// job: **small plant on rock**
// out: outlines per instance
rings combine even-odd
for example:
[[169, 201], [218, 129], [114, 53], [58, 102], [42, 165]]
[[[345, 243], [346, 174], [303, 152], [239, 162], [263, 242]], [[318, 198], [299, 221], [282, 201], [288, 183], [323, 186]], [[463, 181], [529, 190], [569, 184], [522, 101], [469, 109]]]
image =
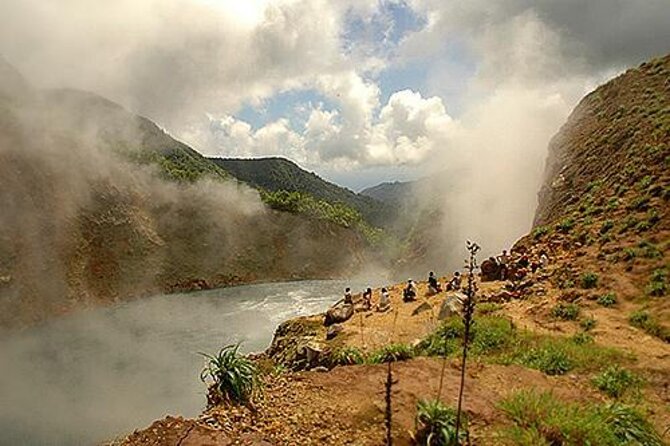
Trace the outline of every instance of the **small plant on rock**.
[[200, 379], [209, 386], [208, 399], [208, 405], [212, 406], [222, 403], [246, 404], [250, 402], [255, 393], [260, 387], [259, 373], [255, 363], [238, 352], [240, 344], [224, 346], [216, 355], [201, 353], [208, 360], [200, 375]]

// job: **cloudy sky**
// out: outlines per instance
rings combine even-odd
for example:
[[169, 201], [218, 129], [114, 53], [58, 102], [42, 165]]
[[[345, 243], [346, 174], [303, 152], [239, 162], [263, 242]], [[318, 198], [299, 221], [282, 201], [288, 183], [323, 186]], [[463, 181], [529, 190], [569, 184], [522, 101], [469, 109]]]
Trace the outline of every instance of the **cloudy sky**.
[[[482, 162], [484, 175], [519, 175], [533, 170], [531, 188], [535, 188], [549, 139], [581, 96], [604, 80], [648, 58], [670, 51], [670, 3], [666, 0], [410, 0], [406, 1], [330, 0], [58, 0], [4, 0], [0, 6], [0, 52], [35, 84], [45, 87], [67, 86], [95, 91], [149, 117], [206, 155], [245, 157], [281, 155], [355, 190], [385, 180], [414, 178], [436, 170], [457, 169], [465, 160]], [[517, 171], [496, 170], [500, 158], [517, 167]]]

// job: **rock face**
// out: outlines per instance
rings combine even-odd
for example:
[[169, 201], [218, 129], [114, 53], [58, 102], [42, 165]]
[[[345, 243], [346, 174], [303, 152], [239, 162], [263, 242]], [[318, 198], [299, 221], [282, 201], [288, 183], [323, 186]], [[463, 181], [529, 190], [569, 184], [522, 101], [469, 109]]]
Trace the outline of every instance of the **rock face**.
[[[668, 112], [670, 101], [670, 55], [641, 64], [599, 87], [582, 100], [559, 131], [550, 142], [543, 183], [534, 222], [535, 226], [548, 224], [562, 218], [568, 218], [572, 207], [591, 197], [595, 200], [603, 195], [602, 191], [612, 188], [613, 192], [622, 193], [624, 187], [628, 188], [648, 176], [659, 178], [667, 171], [668, 142], [670, 138], [670, 119]], [[584, 210], [598, 212], [597, 203], [585, 204]]]
[[319, 315], [293, 319], [280, 324], [276, 331], [271, 344], [266, 352], [267, 356], [275, 362], [293, 370], [300, 370], [309, 369], [320, 365], [324, 359], [323, 350], [324, 343], [326, 336], [326, 330], [323, 325], [322, 320], [323, 316]]
[[462, 307], [462, 303], [466, 296], [460, 293], [454, 293], [449, 295], [448, 295], [442, 303], [440, 309], [438, 316], [438, 320], [443, 320], [455, 315], [459, 315]]
[[342, 325], [336, 324], [332, 324], [328, 329], [326, 335], [326, 340], [330, 340], [334, 338], [340, 333], [344, 330], [343, 329]]
[[324, 323], [327, 326], [333, 325], [333, 324], [345, 322], [347, 320], [354, 314], [354, 305], [348, 304], [339, 304], [327, 310]]
[[423, 302], [414, 309], [411, 316], [415, 316], [427, 311], [431, 311], [432, 310], [432, 306], [427, 302]]

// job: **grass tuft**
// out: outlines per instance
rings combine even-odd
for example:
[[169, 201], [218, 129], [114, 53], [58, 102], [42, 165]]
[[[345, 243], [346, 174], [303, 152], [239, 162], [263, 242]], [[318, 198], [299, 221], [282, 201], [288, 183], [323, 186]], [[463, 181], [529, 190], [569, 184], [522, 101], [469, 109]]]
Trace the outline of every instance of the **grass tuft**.
[[552, 317], [559, 319], [566, 320], [577, 320], [581, 312], [579, 305], [572, 303], [566, 303], [560, 302], [552, 308], [550, 313]]
[[632, 372], [617, 365], [612, 365], [596, 376], [592, 380], [593, 385], [604, 393], [613, 398], [620, 398], [627, 392], [638, 388], [641, 382], [640, 378]]
[[599, 297], [598, 296], [597, 303], [600, 305], [604, 307], [610, 307], [614, 306], [617, 302], [616, 295], [611, 292], [606, 294]]
[[620, 403], [598, 404], [594, 403], [586, 404], [563, 402], [550, 393], [540, 393], [530, 390], [515, 393], [500, 402], [499, 407], [512, 420], [513, 426], [502, 430], [500, 437], [505, 444], [525, 446], [548, 445], [593, 445], [616, 446], [631, 445], [660, 446], [664, 444], [661, 438], [644, 415], [635, 408]]
[[373, 364], [385, 363], [408, 360], [414, 357], [414, 350], [410, 345], [402, 343], [395, 343], [386, 345], [380, 349], [372, 353], [369, 358], [369, 362]]

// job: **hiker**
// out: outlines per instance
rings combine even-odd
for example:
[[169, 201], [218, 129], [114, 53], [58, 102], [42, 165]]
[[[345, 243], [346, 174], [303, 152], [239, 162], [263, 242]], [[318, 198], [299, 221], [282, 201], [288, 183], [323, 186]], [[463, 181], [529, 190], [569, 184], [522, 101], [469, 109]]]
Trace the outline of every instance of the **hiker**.
[[381, 293], [380, 301], [376, 308], [377, 312], [384, 312], [390, 309], [391, 306], [389, 294], [386, 288], [382, 288]]
[[530, 264], [530, 261], [527, 254], [523, 254], [519, 260], [518, 259], [517, 265], [522, 268], [528, 268]]
[[362, 302], [362, 307], [363, 311], [369, 311], [371, 308], [372, 288], [368, 287], [364, 292], [362, 296], [363, 304]]
[[348, 286], [345, 290], [344, 299], [344, 304], [351, 305], [353, 305], [353, 300], [351, 292], [351, 290]]
[[432, 294], [437, 294], [442, 291], [441, 286], [439, 282], [434, 274], [435, 273], [431, 271], [429, 274], [428, 281], [428, 285], [429, 293]]
[[417, 289], [412, 279], [409, 279], [408, 282], [407, 286], [403, 289], [403, 301], [406, 302], [410, 302], [416, 300], [417, 293]]
[[456, 271], [455, 271], [452, 278], [449, 282], [447, 286], [447, 290], [452, 291], [458, 291], [461, 289], [462, 279], [460, 272]]
[[506, 280], [507, 278], [510, 258], [506, 250], [503, 250], [501, 255], [498, 256], [496, 260], [500, 266], [500, 279], [502, 280]]

